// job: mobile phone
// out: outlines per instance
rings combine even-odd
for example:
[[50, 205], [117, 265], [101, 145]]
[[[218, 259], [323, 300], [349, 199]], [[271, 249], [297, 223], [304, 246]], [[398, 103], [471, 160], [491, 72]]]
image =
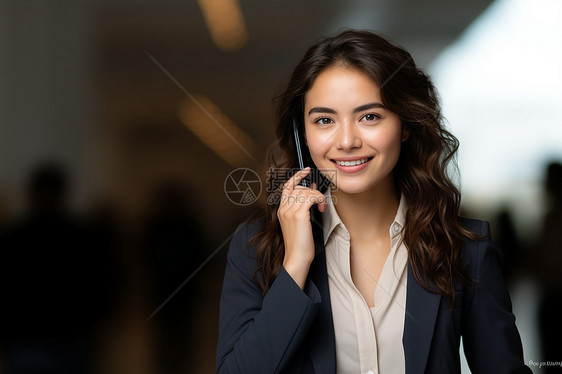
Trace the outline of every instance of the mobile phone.
[[[300, 144], [300, 140], [295, 120], [293, 118], [293, 125], [294, 139], [296, 147], [297, 152], [297, 156], [299, 164], [299, 167], [301, 170], [304, 169], [304, 165], [301, 148]], [[302, 180], [299, 184], [305, 187], [310, 187], [310, 182], [309, 178], [311, 174], [310, 173], [307, 177]]]

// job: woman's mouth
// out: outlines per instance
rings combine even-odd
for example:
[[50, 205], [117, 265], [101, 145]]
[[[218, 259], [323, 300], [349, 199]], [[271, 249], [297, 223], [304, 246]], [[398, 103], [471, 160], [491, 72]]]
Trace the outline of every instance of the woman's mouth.
[[368, 157], [360, 159], [346, 161], [342, 160], [336, 160], [332, 159], [331, 161], [335, 164], [338, 169], [344, 172], [351, 173], [356, 172], [362, 169], [367, 166], [368, 162], [374, 158], [372, 157]]

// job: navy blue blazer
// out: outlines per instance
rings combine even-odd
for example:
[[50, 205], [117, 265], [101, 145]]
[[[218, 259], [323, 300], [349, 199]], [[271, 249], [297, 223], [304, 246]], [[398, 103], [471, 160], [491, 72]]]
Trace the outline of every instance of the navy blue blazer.
[[[335, 338], [333, 325], [326, 262], [321, 225], [312, 224], [316, 253], [303, 291], [282, 267], [265, 298], [252, 278], [256, 265], [255, 255], [257, 248], [247, 245], [247, 241], [262, 228], [260, 222], [239, 225], [230, 244], [220, 304], [219, 335], [216, 356], [216, 373], [242, 374], [295, 373], [336, 374]], [[489, 224], [483, 221], [462, 219], [463, 225], [470, 230], [486, 238], [479, 240], [467, 240], [464, 247], [463, 260], [469, 274], [479, 282], [471, 289], [457, 284], [455, 304], [451, 312], [448, 300], [421, 287], [408, 264], [406, 310], [403, 338], [406, 374], [423, 373], [460, 373], [459, 349], [461, 336], [466, 357], [472, 373], [532, 373], [524, 363], [520, 336], [516, 327], [510, 299], [499, 268], [497, 251], [489, 239]]]

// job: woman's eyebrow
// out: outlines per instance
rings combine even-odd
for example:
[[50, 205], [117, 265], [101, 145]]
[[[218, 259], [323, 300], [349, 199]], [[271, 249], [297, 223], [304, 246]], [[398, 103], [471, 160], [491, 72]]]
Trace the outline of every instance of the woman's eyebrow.
[[337, 114], [337, 112], [333, 109], [325, 107], [314, 107], [309, 110], [308, 115], [310, 115], [313, 113], [326, 113]]
[[362, 105], [354, 109], [353, 111], [354, 115], [356, 113], [370, 109], [379, 108], [386, 109], [386, 108], [383, 104], [376, 102], [372, 102], [374, 103], [370, 103]]
[[[362, 111], [375, 108], [379, 108], [386, 109], [386, 108], [383, 104], [376, 102], [372, 102], [374, 103], [370, 103], [362, 105], [354, 109], [353, 112], [354, 114]], [[308, 113], [309, 116], [313, 113], [323, 113], [338, 114], [336, 113], [338, 112], [333, 109], [325, 107], [312, 107]]]

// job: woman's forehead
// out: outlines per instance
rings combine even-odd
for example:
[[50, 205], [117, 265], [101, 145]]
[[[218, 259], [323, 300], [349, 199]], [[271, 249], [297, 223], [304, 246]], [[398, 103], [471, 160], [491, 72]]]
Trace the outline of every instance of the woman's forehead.
[[373, 102], [381, 102], [379, 86], [366, 74], [357, 68], [344, 66], [335, 66], [324, 70], [317, 76], [310, 88], [305, 95], [305, 109], [320, 105], [325, 106], [344, 108], [351, 105], [353, 109], [360, 105]]

